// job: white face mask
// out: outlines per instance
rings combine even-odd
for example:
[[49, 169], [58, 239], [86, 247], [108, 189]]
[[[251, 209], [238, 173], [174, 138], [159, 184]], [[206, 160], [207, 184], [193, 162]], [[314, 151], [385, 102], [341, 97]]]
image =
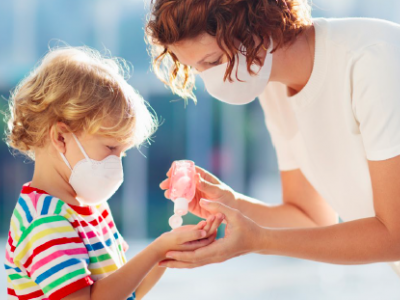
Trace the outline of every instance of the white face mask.
[[123, 181], [123, 168], [121, 159], [115, 155], [111, 155], [100, 161], [97, 161], [89, 158], [76, 136], [73, 133], [73, 136], [85, 158], [78, 162], [72, 170], [71, 166], [62, 152], [60, 154], [67, 166], [71, 169], [72, 173], [69, 179], [70, 184], [77, 194], [77, 200], [81, 203], [87, 205], [96, 205], [107, 201], [119, 188]]
[[[261, 94], [266, 87], [270, 77], [272, 66], [272, 60], [273, 54], [270, 53], [273, 48], [271, 40], [270, 47], [267, 52], [264, 63], [262, 67], [253, 64], [251, 68], [257, 75], [250, 75], [247, 69], [246, 56], [239, 52], [232, 73], [232, 78], [233, 82], [225, 81], [223, 80], [227, 67], [227, 62], [211, 68], [199, 73], [205, 84], [207, 90], [210, 95], [219, 100], [227, 103], [237, 105], [246, 104], [252, 102], [255, 98]], [[236, 77], [236, 69], [238, 77]]]

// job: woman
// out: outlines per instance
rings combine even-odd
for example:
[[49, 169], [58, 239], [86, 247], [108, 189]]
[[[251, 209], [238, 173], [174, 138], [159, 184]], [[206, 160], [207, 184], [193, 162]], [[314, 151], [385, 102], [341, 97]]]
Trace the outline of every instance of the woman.
[[[191, 202], [191, 212], [201, 217], [218, 212], [224, 213], [228, 224], [225, 238], [194, 252], [171, 252], [165, 266], [175, 268], [190, 268], [226, 260], [235, 256], [251, 252], [288, 256], [338, 264], [360, 264], [377, 262], [394, 262], [400, 260], [400, 223], [398, 219], [400, 211], [400, 90], [400, 26], [389, 22], [371, 19], [310, 19], [309, 6], [301, 0], [174, 0], [155, 0], [147, 27], [147, 35], [153, 49], [155, 69], [160, 77], [178, 94], [185, 98], [193, 98], [194, 74], [199, 72], [209, 93], [216, 98], [230, 104], [246, 104], [258, 96], [265, 114], [266, 124], [277, 152], [283, 192], [283, 203], [278, 206], [270, 206], [235, 192], [209, 173], [200, 169], [199, 183], [195, 200]], [[400, 264], [393, 263], [394, 268], [400, 276]], [[167, 179], [160, 186], [167, 190]], [[165, 77], [161, 71], [164, 67], [168, 71]], [[344, 222], [338, 223], [337, 213]]]

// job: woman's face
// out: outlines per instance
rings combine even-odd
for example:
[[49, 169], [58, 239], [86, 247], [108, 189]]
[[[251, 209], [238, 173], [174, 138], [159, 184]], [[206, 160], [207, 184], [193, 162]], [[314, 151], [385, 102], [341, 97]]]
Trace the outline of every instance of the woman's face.
[[208, 34], [204, 33], [193, 39], [181, 41], [167, 47], [175, 54], [178, 59], [180, 63], [191, 67], [195, 69], [199, 72], [204, 71], [214, 66], [227, 62], [227, 57], [217, 43], [216, 38]]

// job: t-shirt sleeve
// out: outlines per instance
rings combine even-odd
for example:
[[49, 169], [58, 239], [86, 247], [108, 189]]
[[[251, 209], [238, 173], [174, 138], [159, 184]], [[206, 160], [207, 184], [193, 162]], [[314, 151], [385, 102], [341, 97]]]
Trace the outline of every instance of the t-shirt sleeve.
[[352, 70], [352, 107], [356, 118], [359, 123], [359, 127], [363, 142], [367, 159], [374, 161], [385, 160], [400, 155], [400, 50], [400, 46], [397, 47], [386, 43], [381, 43], [370, 46], [364, 50], [362, 54], [355, 58]]
[[83, 288], [93, 284], [88, 268], [89, 260], [87, 249], [69, 221], [65, 218], [57, 215], [36, 218], [24, 231], [19, 240], [14, 253], [14, 263], [38, 285], [46, 296], [51, 300], [61, 299]]

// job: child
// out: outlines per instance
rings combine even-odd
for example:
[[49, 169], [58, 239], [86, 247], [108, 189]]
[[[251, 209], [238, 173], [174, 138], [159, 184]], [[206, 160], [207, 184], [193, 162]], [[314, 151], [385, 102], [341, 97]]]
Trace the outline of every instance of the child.
[[50, 51], [36, 69], [17, 87], [10, 100], [7, 139], [9, 145], [35, 159], [35, 169], [32, 181], [24, 185], [12, 216], [6, 251], [5, 266], [8, 278], [8, 299], [128, 299], [142, 298], [161, 277], [165, 269], [158, 266], [158, 262], [164, 260], [167, 251], [194, 249], [207, 245], [215, 240], [216, 230], [222, 220], [222, 216], [212, 217], [194, 226], [185, 226], [162, 235], [129, 262], [125, 258], [126, 243], [116, 228], [107, 201], [123, 182], [123, 172], [121, 158], [128, 149], [146, 141], [156, 129], [157, 121], [148, 110], [144, 101], [124, 79], [124, 75], [118, 60], [104, 57], [91, 49], [66, 47]]

